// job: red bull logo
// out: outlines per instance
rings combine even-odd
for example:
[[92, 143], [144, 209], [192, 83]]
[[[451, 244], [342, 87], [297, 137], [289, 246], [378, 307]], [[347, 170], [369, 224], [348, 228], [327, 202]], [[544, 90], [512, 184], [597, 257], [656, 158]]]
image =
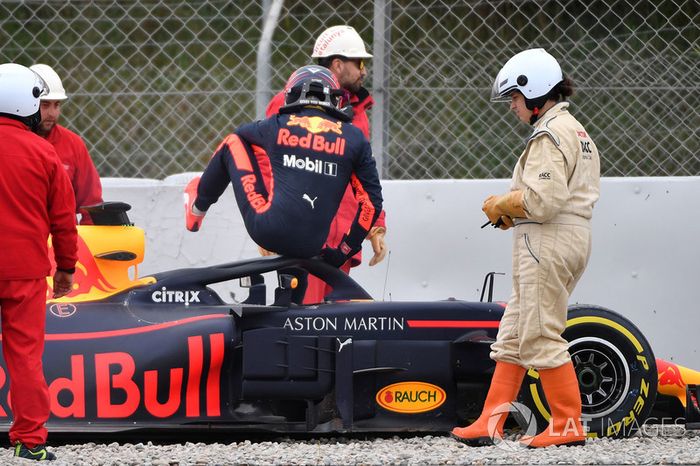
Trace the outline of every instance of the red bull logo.
[[287, 124], [289, 126], [298, 126], [305, 129], [311, 133], [315, 134], [322, 133], [328, 133], [332, 132], [341, 135], [342, 133], [342, 123], [339, 121], [335, 122], [318, 116], [304, 116], [300, 117], [292, 114]]
[[[186, 417], [198, 417], [202, 415], [213, 417], [221, 417], [221, 370], [224, 357], [224, 334], [218, 333], [208, 335], [210, 350], [207, 358], [204, 343], [206, 336], [188, 336], [185, 344], [187, 349], [186, 359], [182, 362], [168, 361], [156, 369], [144, 370], [143, 355], [126, 351], [70, 355], [70, 371], [52, 380], [47, 380], [51, 415], [57, 418], [96, 419], [123, 419], [138, 414], [160, 419], [172, 417], [183, 412]], [[5, 371], [0, 365], [0, 392], [4, 395], [0, 401], [0, 420], [6, 424], [8, 415], [6, 408], [11, 405], [11, 395]], [[162, 398], [163, 393], [169, 395], [167, 399]]]
[[[138, 266], [143, 258], [145, 235], [141, 228], [130, 226], [90, 226], [78, 226], [76, 270], [73, 277], [74, 283], [71, 292], [59, 299], [63, 302], [78, 302], [89, 301], [106, 297], [135, 286], [154, 283], [155, 277], [138, 278]], [[52, 270], [51, 276], [55, 272], [54, 251], [50, 237], [48, 247]], [[47, 300], [53, 299], [52, 278], [47, 277], [48, 287]], [[115, 256], [114, 252], [124, 252], [128, 253]]]
[[291, 134], [290, 129], [282, 128], [278, 131], [277, 144], [294, 148], [299, 147], [307, 149], [311, 149], [315, 151], [342, 156], [344, 153], [346, 142], [345, 138], [338, 137], [332, 142], [326, 140], [325, 136], [309, 133], [305, 136], [299, 136]]
[[[109, 293], [117, 289], [106, 278], [98, 266], [92, 253], [82, 237], [78, 235], [77, 246], [78, 244], [78, 259], [75, 270], [74, 278], [73, 289], [67, 296], [72, 297], [98, 291]], [[56, 265], [54, 259], [53, 243], [49, 242], [49, 256], [51, 260], [52, 271], [55, 271]], [[47, 293], [47, 300], [53, 296], [53, 282], [50, 280]]]
[[658, 375], [658, 393], [671, 396], [677, 397], [684, 407], [686, 404], [686, 387], [690, 385], [695, 385], [700, 384], [700, 371], [698, 371], [657, 358], [656, 360]]
[[675, 364], [657, 358], [658, 380], [658, 385], [671, 385], [685, 388], [686, 383], [683, 380], [682, 374], [680, 368]]
[[271, 205], [261, 194], [257, 192], [255, 186], [257, 179], [254, 174], [249, 174], [241, 177], [242, 186], [248, 200], [252, 208], [258, 213], [264, 213]]

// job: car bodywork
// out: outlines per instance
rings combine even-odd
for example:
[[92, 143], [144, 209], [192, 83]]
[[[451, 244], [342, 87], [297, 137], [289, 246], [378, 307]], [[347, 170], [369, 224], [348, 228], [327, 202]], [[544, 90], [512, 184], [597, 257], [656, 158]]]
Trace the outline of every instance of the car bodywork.
[[[47, 305], [47, 333], [44, 365], [52, 404], [51, 430], [75, 429], [77, 425], [107, 430], [211, 424], [232, 429], [300, 432], [342, 430], [445, 430], [457, 423], [456, 410], [466, 403], [457, 396], [457, 384], [467, 380], [481, 393], [489, 382], [488, 342], [495, 336], [503, 305], [449, 301], [430, 303], [383, 303], [369, 300], [369, 296], [343, 273], [322, 262], [276, 257], [243, 261], [209, 268], [177, 270], [154, 275], [152, 281], [95, 301], [70, 302], [70, 297]], [[292, 287], [278, 287], [276, 301], [270, 305], [224, 302], [207, 284], [249, 276], [257, 283], [251, 286], [251, 298], [265, 296], [259, 274], [279, 270], [288, 278], [304, 269], [323, 275], [348, 301], [312, 306], [298, 306], [291, 303]], [[7, 383], [0, 388], [0, 416], [7, 415]]]

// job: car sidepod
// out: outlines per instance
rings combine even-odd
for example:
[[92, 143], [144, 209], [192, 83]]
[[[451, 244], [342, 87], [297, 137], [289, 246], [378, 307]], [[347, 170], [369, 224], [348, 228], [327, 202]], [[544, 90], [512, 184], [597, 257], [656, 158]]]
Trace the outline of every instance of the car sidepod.
[[488, 357], [488, 345], [482, 342], [494, 338], [503, 307], [492, 303], [468, 303], [457, 300], [426, 303], [399, 303], [353, 302], [293, 308], [280, 312], [244, 309], [240, 324], [242, 344], [242, 399], [252, 401], [260, 399], [270, 400], [270, 413], [283, 417], [290, 430], [319, 431], [405, 431], [443, 431], [451, 429], [459, 420], [456, 414], [464, 403], [463, 386], [472, 386], [476, 405], [483, 398], [494, 364]]

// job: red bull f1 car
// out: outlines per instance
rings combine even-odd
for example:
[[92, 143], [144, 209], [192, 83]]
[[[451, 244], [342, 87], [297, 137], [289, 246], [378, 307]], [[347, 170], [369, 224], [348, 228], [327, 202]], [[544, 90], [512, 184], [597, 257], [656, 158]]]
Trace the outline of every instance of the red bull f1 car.
[[[51, 431], [120, 432], [138, 430], [179, 429], [292, 433], [426, 431], [446, 432], [479, 416], [495, 364], [489, 357], [489, 345], [494, 341], [505, 304], [490, 301], [494, 274], [488, 275], [480, 303], [450, 299], [434, 302], [376, 302], [350, 277], [321, 261], [270, 256], [201, 268], [178, 269], [140, 278], [134, 271], [144, 256], [144, 232], [128, 222], [126, 203], [106, 203], [90, 210], [95, 226], [80, 226], [79, 256], [74, 289], [67, 297], [47, 302], [44, 366], [51, 399], [51, 416], [48, 425]], [[571, 305], [565, 335], [580, 384], [584, 417], [590, 436], [625, 437], [652, 418], [657, 397], [677, 397], [693, 413], [697, 413], [697, 393], [684, 386], [700, 373], [656, 360], [650, 345], [633, 323], [615, 312], [597, 306]], [[549, 414], [535, 370], [528, 371], [519, 400], [532, 411], [543, 429]], [[307, 273], [321, 277], [334, 288], [328, 302], [309, 306], [300, 304]], [[11, 396], [4, 361], [0, 361], [0, 425], [8, 430], [11, 420]], [[249, 294], [242, 301], [227, 300], [212, 289], [212, 284], [240, 280]], [[267, 276], [274, 276], [274, 298], [268, 302]]]

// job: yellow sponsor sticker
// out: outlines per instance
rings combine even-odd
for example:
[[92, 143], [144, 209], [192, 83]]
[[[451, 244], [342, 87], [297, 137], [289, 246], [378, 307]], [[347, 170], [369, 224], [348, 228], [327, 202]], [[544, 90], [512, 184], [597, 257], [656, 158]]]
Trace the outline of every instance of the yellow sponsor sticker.
[[444, 403], [446, 399], [446, 394], [443, 389], [435, 385], [429, 383], [416, 381], [407, 381], [393, 384], [385, 387], [378, 391], [376, 397], [376, 402], [382, 407], [387, 410], [400, 413], [411, 414], [426, 412], [436, 409]]

